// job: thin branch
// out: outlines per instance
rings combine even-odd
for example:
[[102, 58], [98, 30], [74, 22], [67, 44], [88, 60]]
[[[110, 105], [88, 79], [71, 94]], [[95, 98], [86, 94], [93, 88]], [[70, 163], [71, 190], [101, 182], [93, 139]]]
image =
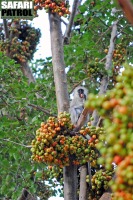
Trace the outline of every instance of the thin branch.
[[29, 103], [28, 102], [28, 106], [30, 106], [37, 110], [44, 112], [44, 113], [49, 115], [52, 116], [57, 116], [55, 114], [51, 114], [51, 112], [50, 111], [43, 108], [44, 107], [39, 106]]
[[70, 16], [68, 26], [67, 24], [66, 30], [64, 36], [64, 44], [68, 44], [69, 42], [69, 40], [71, 32], [72, 26], [73, 26], [74, 18], [76, 14], [77, 9], [79, 2], [79, 0], [74, 0], [72, 8], [72, 11]]
[[31, 148], [31, 145], [26, 145], [12, 141], [8, 139], [1, 139], [2, 141], [6, 141], [14, 144], [28, 148]]
[[61, 23], [62, 21], [64, 25], [67, 26], [69, 24], [66, 22], [61, 18]]
[[102, 58], [99, 62], [99, 63], [105, 61], [106, 59], [106, 57]]
[[100, 42], [102, 37], [107, 34], [107, 33], [111, 28], [112, 27], [108, 27], [108, 29], [104, 32], [103, 32], [96, 43], [96, 45]]
[[69, 91], [70, 95], [77, 86], [78, 86], [84, 81], [90, 78], [91, 77], [87, 77], [83, 79], [76, 84], [74, 86], [70, 92]]

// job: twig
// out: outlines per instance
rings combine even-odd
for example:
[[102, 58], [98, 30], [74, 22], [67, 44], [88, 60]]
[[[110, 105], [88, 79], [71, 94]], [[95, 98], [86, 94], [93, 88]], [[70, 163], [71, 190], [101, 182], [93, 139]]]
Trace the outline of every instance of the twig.
[[70, 92], [69, 91], [70, 95], [77, 86], [78, 86], [84, 81], [90, 78], [91, 77], [87, 77], [81, 80], [81, 81], [74, 85], [74, 86]]
[[69, 24], [66, 22], [61, 18], [61, 22], [63, 22], [63, 24], [67, 26]]
[[111, 29], [111, 27], [107, 27], [109, 28], [104, 32], [103, 32], [96, 43], [96, 46], [101, 40], [101, 39], [103, 36], [104, 35]]
[[55, 114], [51, 114], [50, 111], [47, 110], [40, 106], [35, 105], [30, 103], [28, 103], [28, 106], [34, 107], [33, 108], [41, 111], [45, 113], [46, 114], [50, 115], [51, 116], [57, 116]]
[[14, 144], [28, 148], [31, 148], [31, 145], [26, 145], [12, 141], [8, 139], [1, 139], [1, 140], [13, 143]]

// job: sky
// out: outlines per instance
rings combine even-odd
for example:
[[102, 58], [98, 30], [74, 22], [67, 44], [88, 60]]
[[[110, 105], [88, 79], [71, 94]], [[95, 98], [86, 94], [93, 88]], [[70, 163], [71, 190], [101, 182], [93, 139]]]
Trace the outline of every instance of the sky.
[[33, 24], [35, 28], [40, 28], [42, 36], [41, 37], [40, 42], [38, 46], [38, 51], [35, 53], [34, 58], [34, 59], [41, 58], [43, 59], [47, 57], [51, 56], [51, 45], [50, 38], [49, 25], [48, 14], [43, 10], [39, 10], [41, 11], [38, 11], [39, 16], [35, 18], [34, 17]]
[[[34, 55], [34, 59], [42, 58], [43, 59], [47, 57], [51, 56], [51, 49], [50, 34], [50, 30], [48, 17], [48, 13], [47, 13], [43, 10], [39, 10], [38, 13], [39, 16], [35, 18], [34, 17], [33, 24], [35, 28], [40, 28], [42, 36], [41, 37], [40, 42], [38, 46], [38, 50]], [[65, 30], [65, 26], [62, 22], [62, 32], [66, 31]]]

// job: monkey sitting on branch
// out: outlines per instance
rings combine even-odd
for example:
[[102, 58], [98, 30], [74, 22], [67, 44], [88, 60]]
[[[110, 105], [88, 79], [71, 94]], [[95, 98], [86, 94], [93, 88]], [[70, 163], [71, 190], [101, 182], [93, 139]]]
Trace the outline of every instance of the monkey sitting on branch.
[[[74, 125], [76, 125], [81, 114], [84, 108], [84, 104], [88, 95], [88, 91], [85, 87], [81, 86], [79, 86], [75, 88], [73, 94], [73, 98], [71, 102], [70, 103], [70, 110], [71, 120]], [[88, 114], [87, 121], [89, 121], [89, 116]]]

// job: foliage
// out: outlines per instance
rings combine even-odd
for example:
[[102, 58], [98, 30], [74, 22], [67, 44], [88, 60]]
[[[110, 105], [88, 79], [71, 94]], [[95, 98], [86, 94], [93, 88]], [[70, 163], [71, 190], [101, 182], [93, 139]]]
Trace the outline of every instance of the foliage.
[[[15, 64], [15, 62], [2, 54], [2, 51], [0, 54], [0, 75], [1, 85], [0, 89], [1, 93], [0, 100], [0, 147], [1, 154], [0, 156], [1, 160], [0, 183], [1, 187], [0, 192], [1, 198], [5, 197], [15, 199], [17, 198], [24, 187], [28, 188], [32, 193], [36, 193], [43, 189], [43, 193], [47, 192], [46, 199], [51, 194], [50, 189], [47, 185], [41, 183], [40, 178], [32, 176], [36, 170], [41, 171], [45, 166], [40, 167], [35, 164], [33, 165], [30, 160], [30, 152], [28, 147], [35, 134], [35, 130], [39, 126], [40, 120], [45, 119], [44, 111], [40, 110], [40, 106], [45, 106], [47, 103], [47, 108], [51, 106], [50, 102], [48, 107], [47, 99], [48, 97], [47, 95], [45, 101], [36, 97], [35, 93], [39, 91], [32, 82], [29, 86], [27, 80], [22, 74], [21, 70], [19, 65]], [[47, 87], [45, 83], [45, 87], [42, 89], [45, 91]], [[44, 84], [42, 78], [42, 85]], [[38, 87], [40, 84], [38, 82]], [[54, 107], [52, 110], [54, 111]]]
[[113, 88], [113, 80], [115, 80], [117, 74], [118, 76], [119, 71], [115, 65], [119, 63], [122, 64], [126, 59], [131, 61], [129, 62], [133, 62], [132, 57], [132, 50], [133, 52], [132, 43], [133, 39], [132, 34], [133, 29], [128, 23], [125, 19], [120, 11], [112, 13], [115, 5], [108, 0], [106, 1], [96, 1], [86, 0], [83, 5], [79, 6], [79, 13], [76, 15], [74, 23], [74, 28], [70, 42], [70, 44], [64, 47], [65, 59], [66, 65], [69, 66], [68, 77], [68, 84], [70, 88], [79, 83], [84, 83], [91, 93], [98, 93], [101, 79], [105, 73], [104, 66], [105, 66], [106, 56], [110, 40], [110, 34], [111, 26], [113, 22], [118, 20], [118, 32], [116, 41], [117, 45], [115, 51], [119, 50], [124, 52], [121, 57], [120, 55], [114, 58], [112, 65], [112, 70], [107, 72], [110, 79], [109, 89]]

